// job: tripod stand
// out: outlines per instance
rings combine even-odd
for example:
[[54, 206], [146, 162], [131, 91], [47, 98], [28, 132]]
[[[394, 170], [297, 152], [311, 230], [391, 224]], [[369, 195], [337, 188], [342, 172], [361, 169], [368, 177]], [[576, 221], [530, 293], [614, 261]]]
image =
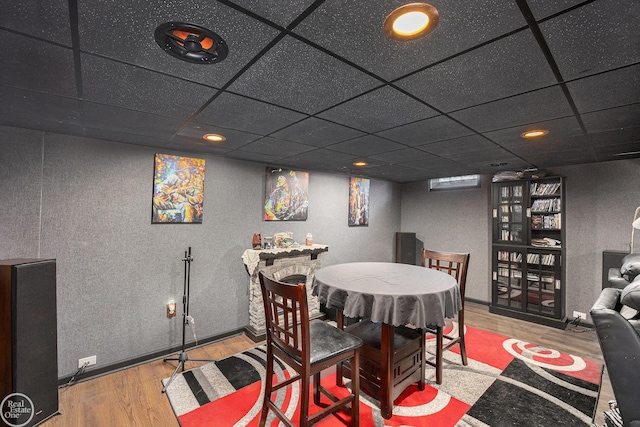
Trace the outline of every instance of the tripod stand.
[[190, 361], [203, 362], [211, 362], [215, 360], [201, 359], [190, 359], [185, 349], [185, 340], [186, 326], [192, 318], [189, 315], [190, 274], [190, 265], [193, 258], [191, 255], [191, 248], [190, 246], [186, 252], [183, 260], [184, 264], [184, 279], [183, 302], [183, 314], [182, 337], [182, 344], [181, 351], [177, 357], [171, 358], [165, 358], [164, 361], [179, 361], [178, 365], [162, 390], [162, 393], [165, 393], [168, 387], [177, 375], [180, 368], [184, 371], [186, 362]]

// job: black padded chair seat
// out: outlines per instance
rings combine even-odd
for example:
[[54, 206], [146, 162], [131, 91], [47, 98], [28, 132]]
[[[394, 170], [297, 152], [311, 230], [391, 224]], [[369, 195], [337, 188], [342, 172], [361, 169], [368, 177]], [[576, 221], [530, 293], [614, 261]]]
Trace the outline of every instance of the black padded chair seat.
[[[345, 331], [362, 339], [364, 345], [368, 346], [377, 350], [381, 350], [381, 323], [375, 323], [369, 320], [364, 320], [345, 327]], [[419, 330], [404, 326], [395, 327], [394, 340], [394, 349], [399, 349], [412, 342], [421, 336], [421, 334]]]
[[[310, 363], [314, 364], [335, 356], [351, 351], [362, 346], [363, 341], [357, 337], [340, 330], [335, 327], [320, 320], [316, 319], [309, 322], [310, 342]], [[288, 352], [287, 353], [298, 362], [302, 362], [301, 358]], [[285, 352], [287, 351], [278, 345]]]

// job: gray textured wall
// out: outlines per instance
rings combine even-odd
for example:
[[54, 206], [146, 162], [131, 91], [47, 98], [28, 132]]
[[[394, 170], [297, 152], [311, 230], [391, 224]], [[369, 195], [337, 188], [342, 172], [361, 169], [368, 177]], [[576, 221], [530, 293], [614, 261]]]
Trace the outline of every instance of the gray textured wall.
[[[635, 210], [640, 204], [640, 159], [628, 160], [559, 168], [554, 171], [567, 177], [565, 190], [566, 200], [565, 208], [566, 212], [567, 298], [566, 312], [570, 317], [575, 310], [587, 313], [600, 293], [602, 285], [602, 252], [606, 250], [628, 251], [632, 227], [631, 224]], [[637, 237], [636, 251], [640, 251], [640, 233], [636, 233]]]
[[[566, 250], [566, 312], [570, 317], [575, 310], [587, 313], [601, 291], [602, 283], [602, 252], [606, 250], [628, 250], [631, 231], [631, 223], [636, 207], [640, 206], [640, 159], [633, 159], [552, 169], [555, 174], [566, 176], [565, 186]], [[425, 246], [445, 250], [471, 252], [467, 291], [467, 297], [490, 302], [491, 262], [489, 255], [491, 245], [490, 200], [491, 185], [489, 176], [483, 176], [482, 188], [453, 191], [428, 192], [427, 183], [413, 183], [404, 186], [402, 191], [401, 224], [403, 232], [417, 232], [417, 237], [425, 242]], [[640, 233], [638, 233], [636, 251], [640, 251]]]
[[482, 301], [490, 301], [489, 273], [490, 265], [490, 234], [491, 224], [489, 215], [490, 209], [490, 177], [482, 176], [481, 188], [428, 192], [428, 182], [406, 184], [402, 192], [401, 215], [402, 232], [414, 232], [427, 248], [445, 251], [470, 253], [469, 269], [467, 278], [466, 297]]
[[[310, 218], [304, 222], [263, 222], [261, 214], [266, 165], [165, 150], [161, 153], [206, 158], [206, 175], [203, 225], [151, 224], [151, 199], [155, 149], [0, 126], [0, 176], [3, 184], [0, 194], [0, 259], [21, 258], [55, 258], [57, 262], [58, 343], [59, 377], [75, 373], [78, 358], [95, 355], [99, 366], [106, 366], [180, 345], [182, 327], [180, 317], [166, 319], [165, 304], [171, 299], [176, 301], [181, 313], [184, 267], [184, 251], [191, 245], [194, 258], [191, 267], [191, 314], [195, 319], [198, 338], [207, 338], [242, 328], [248, 324], [248, 278], [241, 260], [242, 252], [249, 247], [254, 231], [267, 235], [282, 231], [292, 231], [296, 240], [303, 241], [307, 232], [313, 233], [316, 243], [329, 244], [330, 250], [323, 258], [323, 265], [349, 261], [393, 261], [393, 235], [400, 227], [400, 190], [397, 185], [382, 181], [371, 181], [370, 227], [347, 227], [348, 176], [310, 172]], [[189, 331], [187, 341], [194, 341]]]

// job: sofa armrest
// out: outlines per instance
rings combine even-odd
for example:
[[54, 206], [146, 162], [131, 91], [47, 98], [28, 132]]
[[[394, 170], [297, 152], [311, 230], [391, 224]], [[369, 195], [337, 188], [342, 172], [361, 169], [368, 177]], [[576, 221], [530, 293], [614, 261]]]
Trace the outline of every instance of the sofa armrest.
[[613, 288], [606, 288], [601, 293], [599, 298], [591, 309], [590, 314], [595, 326], [601, 349], [618, 406], [625, 426], [630, 426], [640, 422], [640, 405], [638, 405], [638, 396], [640, 396], [640, 351], [640, 336], [637, 331], [618, 311], [620, 307], [619, 298], [621, 290]]
[[622, 289], [630, 283], [621, 275], [619, 268], [610, 268], [608, 272], [608, 282], [610, 286], [615, 288]]

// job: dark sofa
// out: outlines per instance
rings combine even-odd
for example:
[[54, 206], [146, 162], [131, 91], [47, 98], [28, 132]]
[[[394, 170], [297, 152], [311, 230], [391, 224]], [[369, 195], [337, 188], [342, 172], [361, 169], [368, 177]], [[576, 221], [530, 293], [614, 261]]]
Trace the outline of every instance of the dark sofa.
[[621, 418], [625, 427], [640, 427], [640, 276], [636, 276], [634, 281], [627, 285], [624, 289], [614, 288], [603, 289], [598, 299], [591, 309], [590, 314], [595, 327]]
[[640, 253], [632, 253], [623, 257], [621, 266], [609, 268], [608, 275], [609, 286], [621, 289], [625, 288], [628, 285], [640, 274]]

